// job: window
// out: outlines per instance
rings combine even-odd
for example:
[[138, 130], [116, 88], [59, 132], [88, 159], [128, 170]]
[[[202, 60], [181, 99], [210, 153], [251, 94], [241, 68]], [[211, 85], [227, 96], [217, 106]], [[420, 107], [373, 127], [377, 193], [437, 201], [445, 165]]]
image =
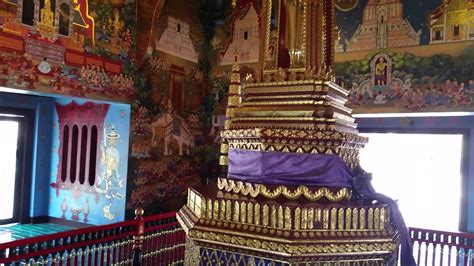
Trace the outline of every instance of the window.
[[181, 32], [181, 26], [178, 22], [177, 27], [177, 31], [178, 33]]
[[459, 37], [460, 33], [460, 27], [459, 25], [455, 25], [454, 28], [453, 33], [454, 37]]
[[247, 40], [248, 38], [248, 31], [245, 31], [244, 34], [244, 40]]
[[29, 214], [31, 189], [31, 178], [33, 145], [34, 111], [14, 108], [2, 108], [0, 112], [0, 192], [2, 203], [0, 210], [0, 224], [4, 224], [20, 222], [28, 222], [29, 218]]
[[79, 138], [78, 140], [79, 133], [78, 126], [74, 124], [73, 128], [71, 141], [72, 139], [71, 156], [71, 160], [69, 161], [70, 167], [70, 172], [69, 174], [71, 183], [75, 183], [76, 179], [77, 164], [78, 146]]
[[61, 165], [61, 181], [65, 183], [69, 182], [69, 183], [74, 184], [77, 180], [81, 185], [84, 184], [87, 177], [90, 186], [94, 185], [95, 181], [98, 140], [98, 133], [97, 126], [93, 125], [89, 133], [89, 127], [85, 125], [80, 126], [78, 125], [72, 125], [72, 133], [70, 129], [71, 125], [65, 125], [63, 129]]
[[70, 126], [66, 125], [63, 130], [63, 138], [62, 142], [63, 148], [62, 147], [61, 170], [61, 178], [62, 182], [66, 182], [67, 178], [68, 157], [69, 155], [69, 127]]
[[89, 174], [88, 178], [89, 184], [91, 186], [95, 184], [96, 166], [97, 154], [97, 143], [98, 133], [97, 126], [93, 125], [91, 133], [90, 158]]
[[23, 0], [22, 11], [22, 23], [28, 25], [33, 26], [34, 24], [34, 13], [35, 5], [34, 0]]
[[66, 188], [82, 186], [87, 190], [91, 186], [95, 185], [99, 156], [98, 152], [101, 135], [100, 131], [103, 127], [104, 119], [108, 112], [109, 105], [90, 102], [79, 104], [74, 100], [67, 104], [55, 104], [56, 109], [59, 120], [60, 136], [60, 146], [58, 151], [60, 159], [58, 169], [59, 182]]
[[379, 192], [387, 195], [398, 201], [399, 206], [408, 227], [415, 227], [438, 230], [459, 231], [461, 208], [461, 184], [462, 180], [461, 167], [463, 140], [463, 134], [407, 134], [385, 133], [373, 133], [371, 134], [361, 134], [370, 138], [368, 145], [360, 151], [361, 165], [368, 172], [373, 173], [373, 186]]
[[435, 39], [433, 40], [441, 40], [441, 31], [437, 30], [435, 33]]
[[69, 36], [70, 13], [70, 8], [68, 4], [67, 3], [63, 3], [60, 7], [59, 22], [59, 34], [66, 36]]
[[2, 208], [0, 208], [0, 220], [10, 219], [13, 218], [14, 209], [16, 178], [16, 170], [17, 156], [16, 156], [19, 125], [17, 121], [11, 120], [0, 120], [0, 130], [2, 133], [0, 139], [0, 144], [2, 148], [0, 151], [0, 167], [2, 174], [0, 180], [0, 192], [2, 196]]
[[80, 162], [79, 181], [81, 185], [84, 184], [85, 180], [86, 168], [88, 143], [88, 129], [86, 125], [84, 125], [83, 127], [82, 125], [81, 138], [81, 145]]

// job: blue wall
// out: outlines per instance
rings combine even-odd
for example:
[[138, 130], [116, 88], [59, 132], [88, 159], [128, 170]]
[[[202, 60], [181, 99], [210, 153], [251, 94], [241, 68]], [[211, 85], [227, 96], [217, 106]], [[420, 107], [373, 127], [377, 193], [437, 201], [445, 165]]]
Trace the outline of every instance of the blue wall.
[[[469, 147], [464, 147], [468, 149], [467, 173], [467, 188], [463, 188], [465, 192], [463, 200], [467, 204], [466, 217], [466, 221], [467, 231], [474, 232], [474, 140], [473, 136], [474, 128], [474, 116], [427, 116], [425, 117], [389, 117], [367, 118], [357, 118], [356, 124], [357, 122], [359, 125], [359, 130], [363, 132], [368, 129], [402, 129], [407, 130], [411, 129], [426, 130], [457, 129], [466, 130], [469, 137]], [[443, 197], [450, 195], [439, 195]]]
[[9, 107], [30, 109], [35, 111], [35, 131], [33, 145], [32, 176], [31, 202], [30, 217], [48, 216], [49, 187], [50, 175], [52, 137], [52, 130], [54, 106], [54, 99], [46, 97], [40, 97], [22, 94], [17, 94], [0, 92], [0, 107]]
[[[104, 103], [111, 104], [104, 120], [104, 127], [108, 134], [113, 127], [120, 136], [117, 141], [116, 147], [120, 157], [119, 167], [117, 172], [118, 176], [118, 180], [113, 180], [112, 185], [106, 192], [103, 177], [104, 177], [105, 165], [100, 161], [104, 158], [98, 158], [97, 163], [96, 185], [90, 186], [87, 181], [82, 185], [77, 184], [73, 187], [56, 189], [52, 187], [50, 193], [49, 216], [69, 220], [97, 225], [113, 223], [123, 221], [125, 217], [125, 212], [128, 158], [130, 123], [130, 106], [125, 104], [91, 101], [97, 103]], [[58, 150], [60, 146], [59, 131], [59, 120], [57, 112], [54, 111], [54, 128], [52, 136], [53, 144], [53, 152], [51, 162], [51, 176], [50, 183], [55, 183], [57, 179], [59, 161]], [[55, 99], [55, 103], [62, 105], [68, 104], [73, 100], [68, 98]], [[78, 217], [73, 218], [71, 211], [73, 208], [81, 211]], [[98, 148], [101, 154], [104, 147], [103, 136]], [[73, 99], [78, 104], [84, 104], [87, 100], [77, 99]], [[86, 221], [84, 214], [84, 210], [88, 204], [88, 216]], [[65, 203], [68, 208], [64, 214], [61, 206]]]
[[[90, 187], [85, 191], [81, 191], [62, 188], [57, 189], [51, 185], [56, 182], [58, 168], [59, 130], [58, 115], [55, 108], [55, 104], [69, 104], [73, 99], [64, 97], [56, 98], [6, 92], [0, 92], [0, 107], [11, 107], [35, 110], [35, 130], [33, 148], [31, 201], [30, 216], [35, 217], [47, 216], [71, 220], [71, 208], [81, 208], [82, 211], [77, 221], [97, 225], [123, 221], [125, 212], [127, 176], [130, 123], [130, 105], [124, 104], [92, 101], [96, 103], [106, 103], [110, 105], [108, 112], [104, 120], [104, 127], [109, 133], [113, 125], [120, 136], [116, 147], [120, 156], [120, 161], [117, 174], [122, 183], [116, 182], [109, 193], [103, 191], [103, 183]], [[89, 213], [87, 221], [84, 220], [83, 210], [87, 200], [89, 207]], [[98, 163], [98, 177], [103, 176], [104, 167], [99, 158]], [[61, 208], [63, 201], [67, 201], [68, 207], [64, 218]], [[74, 99], [79, 104], [83, 104], [87, 100], [79, 99]], [[102, 141], [99, 146], [104, 146]]]

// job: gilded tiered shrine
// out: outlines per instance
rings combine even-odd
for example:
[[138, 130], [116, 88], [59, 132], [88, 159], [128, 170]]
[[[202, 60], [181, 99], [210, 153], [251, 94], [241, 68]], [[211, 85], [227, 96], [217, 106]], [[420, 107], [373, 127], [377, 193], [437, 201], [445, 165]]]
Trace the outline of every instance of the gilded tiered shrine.
[[398, 230], [392, 225], [390, 204], [369, 199], [359, 189], [368, 184], [355, 179], [362, 174], [359, 165], [359, 151], [368, 140], [359, 136], [349, 108], [345, 107], [348, 92], [336, 84], [333, 71], [334, 49], [334, 0], [263, 0], [261, 12], [261, 43], [258, 74], [241, 84], [238, 65], [234, 65], [229, 92], [226, 124], [222, 133], [221, 164], [226, 170], [226, 177], [220, 178], [215, 186], [189, 188], [187, 204], [178, 212], [178, 218], [187, 233], [186, 264], [193, 265], [391, 265], [396, 262], [399, 245]]

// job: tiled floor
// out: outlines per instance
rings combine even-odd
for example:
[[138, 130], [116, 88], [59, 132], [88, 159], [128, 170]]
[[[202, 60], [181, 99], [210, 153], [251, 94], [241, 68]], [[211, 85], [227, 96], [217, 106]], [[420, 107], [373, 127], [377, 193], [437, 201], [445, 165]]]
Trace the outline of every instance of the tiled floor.
[[3, 226], [0, 227], [0, 243], [3, 242], [10, 241], [32, 237], [42, 235], [52, 234], [60, 232], [75, 229], [70, 227], [65, 226], [51, 223], [45, 223], [43, 224], [19, 224]]

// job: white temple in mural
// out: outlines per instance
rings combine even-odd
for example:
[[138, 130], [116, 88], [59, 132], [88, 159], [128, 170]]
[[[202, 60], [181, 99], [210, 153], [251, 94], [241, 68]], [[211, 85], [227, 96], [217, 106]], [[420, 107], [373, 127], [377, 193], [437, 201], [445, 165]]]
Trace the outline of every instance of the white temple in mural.
[[239, 9], [238, 13], [234, 16], [232, 36], [225, 50], [221, 59], [221, 65], [230, 65], [236, 62], [241, 64], [246, 63], [253, 63], [258, 62], [260, 41], [259, 34], [259, 17], [256, 9], [253, 4], [248, 4], [247, 6]]
[[198, 61], [198, 55], [194, 48], [193, 43], [190, 37], [190, 25], [180, 20], [173, 17], [168, 17], [167, 27], [161, 36], [156, 42], [155, 48], [160, 51], [167, 53], [192, 62], [197, 63]]

